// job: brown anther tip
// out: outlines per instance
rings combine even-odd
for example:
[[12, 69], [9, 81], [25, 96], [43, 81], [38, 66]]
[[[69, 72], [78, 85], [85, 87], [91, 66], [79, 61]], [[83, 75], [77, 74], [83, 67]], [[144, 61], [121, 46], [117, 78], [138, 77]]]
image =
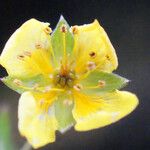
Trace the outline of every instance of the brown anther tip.
[[110, 60], [110, 59], [109, 55], [104, 56], [108, 59], [106, 60]]
[[79, 91], [84, 87], [80, 84], [77, 84], [73, 86], [74, 89], [78, 91]]
[[72, 26], [71, 29], [73, 34], [77, 34], [78, 32], [77, 26]]
[[22, 84], [22, 82], [20, 80], [16, 79], [13, 80], [13, 81], [17, 86], [21, 86]]
[[67, 26], [64, 24], [63, 24], [60, 29], [62, 31], [60, 32], [66, 33], [67, 31]]
[[91, 62], [91, 61], [87, 63], [87, 66], [88, 70], [92, 70], [96, 68], [96, 66], [95, 62]]
[[96, 57], [96, 53], [93, 51], [92, 50], [89, 54], [91, 58], [95, 58]]
[[35, 45], [36, 49], [41, 49], [42, 47], [42, 45], [38, 43], [36, 44]]
[[52, 33], [52, 29], [50, 27], [46, 27], [45, 29], [44, 27], [44, 31], [47, 35], [48, 34]]
[[24, 60], [24, 55], [19, 55], [18, 54], [17, 59], [22, 60]]
[[98, 81], [98, 86], [100, 87], [104, 87], [106, 85], [105, 81], [101, 80]]

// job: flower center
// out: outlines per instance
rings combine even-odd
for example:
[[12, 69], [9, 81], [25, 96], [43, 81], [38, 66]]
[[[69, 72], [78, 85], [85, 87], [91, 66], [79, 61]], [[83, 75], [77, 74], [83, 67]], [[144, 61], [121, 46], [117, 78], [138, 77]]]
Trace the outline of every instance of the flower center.
[[54, 76], [53, 81], [54, 85], [59, 88], [72, 88], [74, 84], [75, 77], [75, 73], [71, 72], [69, 72], [69, 73], [64, 75], [60, 73], [56, 73]]

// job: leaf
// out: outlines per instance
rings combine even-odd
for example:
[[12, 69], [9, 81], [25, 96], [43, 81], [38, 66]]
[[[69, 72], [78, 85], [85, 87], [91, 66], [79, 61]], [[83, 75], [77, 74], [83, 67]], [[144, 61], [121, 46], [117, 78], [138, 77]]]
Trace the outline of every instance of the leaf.
[[47, 85], [48, 87], [51, 83], [51, 79], [49, 77], [42, 75], [38, 75], [30, 78], [19, 78], [19, 79], [14, 77], [8, 76], [1, 79], [2, 82], [10, 88], [21, 94], [22, 93], [26, 91], [35, 91], [42, 92]]
[[63, 133], [69, 129], [70, 129], [71, 126], [75, 123], [74, 119], [72, 115], [73, 103], [73, 101], [69, 99], [66, 95], [62, 95], [60, 96], [59, 96], [57, 100], [55, 102], [55, 115], [58, 122], [58, 127], [59, 131]]
[[69, 30], [70, 28], [68, 24], [64, 18], [62, 17], [64, 16], [61, 16], [59, 21], [54, 31], [51, 36], [52, 45], [53, 49], [54, 55], [55, 58], [53, 59], [57, 60], [56, 62], [56, 66], [58, 66], [60, 62], [63, 55], [63, 48], [64, 50], [63, 39], [64, 37], [62, 32], [61, 30], [61, 26], [64, 25], [65, 25], [67, 29], [67, 33], [65, 35], [65, 46], [67, 47], [65, 47], [67, 54], [67, 55], [71, 55], [73, 48], [74, 41], [72, 33]]
[[13, 145], [11, 137], [11, 133], [10, 120], [8, 112], [3, 111], [5, 112], [0, 112], [0, 149], [3, 150], [12, 150], [14, 149], [14, 145]]
[[89, 73], [87, 77], [83, 79], [80, 83], [82, 84], [83, 88], [82, 90], [81, 88], [81, 92], [88, 94], [96, 94], [96, 95], [102, 92], [107, 92], [122, 88], [123, 87], [130, 81], [128, 80], [127, 79], [115, 74], [111, 73], [102, 72], [98, 71], [93, 71]]

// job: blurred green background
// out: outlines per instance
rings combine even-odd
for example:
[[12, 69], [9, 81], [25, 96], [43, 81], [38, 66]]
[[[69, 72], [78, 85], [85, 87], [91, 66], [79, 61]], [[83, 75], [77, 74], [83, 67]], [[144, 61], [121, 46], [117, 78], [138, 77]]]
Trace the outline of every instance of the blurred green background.
[[[150, 0], [73, 0], [23, 0], [19, 1], [7, 0], [1, 0], [0, 3], [0, 51], [2, 51], [6, 42], [12, 33], [25, 21], [33, 17], [41, 21], [50, 22], [53, 30], [60, 16], [62, 13], [70, 25], [90, 23], [96, 18], [98, 19], [108, 34], [116, 50], [119, 60], [119, 69], [115, 72], [131, 80], [131, 82], [125, 89], [133, 92], [137, 94], [140, 100], [140, 103], [138, 107], [133, 113], [116, 123], [106, 127], [87, 132], [76, 132], [72, 129], [63, 135], [57, 133], [57, 141], [40, 149], [41, 150], [116, 150], [150, 150], [150, 94], [149, 90], [150, 84], [149, 80], [150, 72], [150, 29]], [[18, 120], [17, 117], [17, 111], [19, 95], [5, 86], [0, 81], [0, 150], [19, 150], [27, 140], [20, 136], [17, 125]], [[0, 78], [7, 74], [4, 68], [1, 65], [0, 70]]]

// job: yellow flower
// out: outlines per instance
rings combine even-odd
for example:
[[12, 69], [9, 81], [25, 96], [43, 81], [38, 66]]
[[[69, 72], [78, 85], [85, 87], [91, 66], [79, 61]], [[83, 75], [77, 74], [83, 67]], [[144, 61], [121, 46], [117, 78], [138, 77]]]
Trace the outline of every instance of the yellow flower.
[[5, 83], [5, 84], [17, 92], [22, 94], [19, 100], [19, 106], [18, 115], [19, 123], [18, 125], [20, 133], [25, 136], [34, 148], [40, 147], [55, 141], [55, 131], [58, 130], [62, 133], [74, 126], [76, 131], [85, 131], [105, 126], [117, 121], [134, 110], [138, 103], [137, 97], [132, 93], [125, 91], [118, 91], [121, 87], [125, 86], [128, 80], [111, 72], [118, 67], [118, 60], [114, 49], [105, 31], [96, 20], [93, 23], [81, 26], [74, 26], [70, 28], [62, 16], [56, 28], [53, 33], [48, 23], [41, 22], [35, 19], [32, 19], [24, 23], [10, 38], [6, 44], [4, 49], [0, 57], [0, 62], [6, 69], [9, 75], [1, 80]]

